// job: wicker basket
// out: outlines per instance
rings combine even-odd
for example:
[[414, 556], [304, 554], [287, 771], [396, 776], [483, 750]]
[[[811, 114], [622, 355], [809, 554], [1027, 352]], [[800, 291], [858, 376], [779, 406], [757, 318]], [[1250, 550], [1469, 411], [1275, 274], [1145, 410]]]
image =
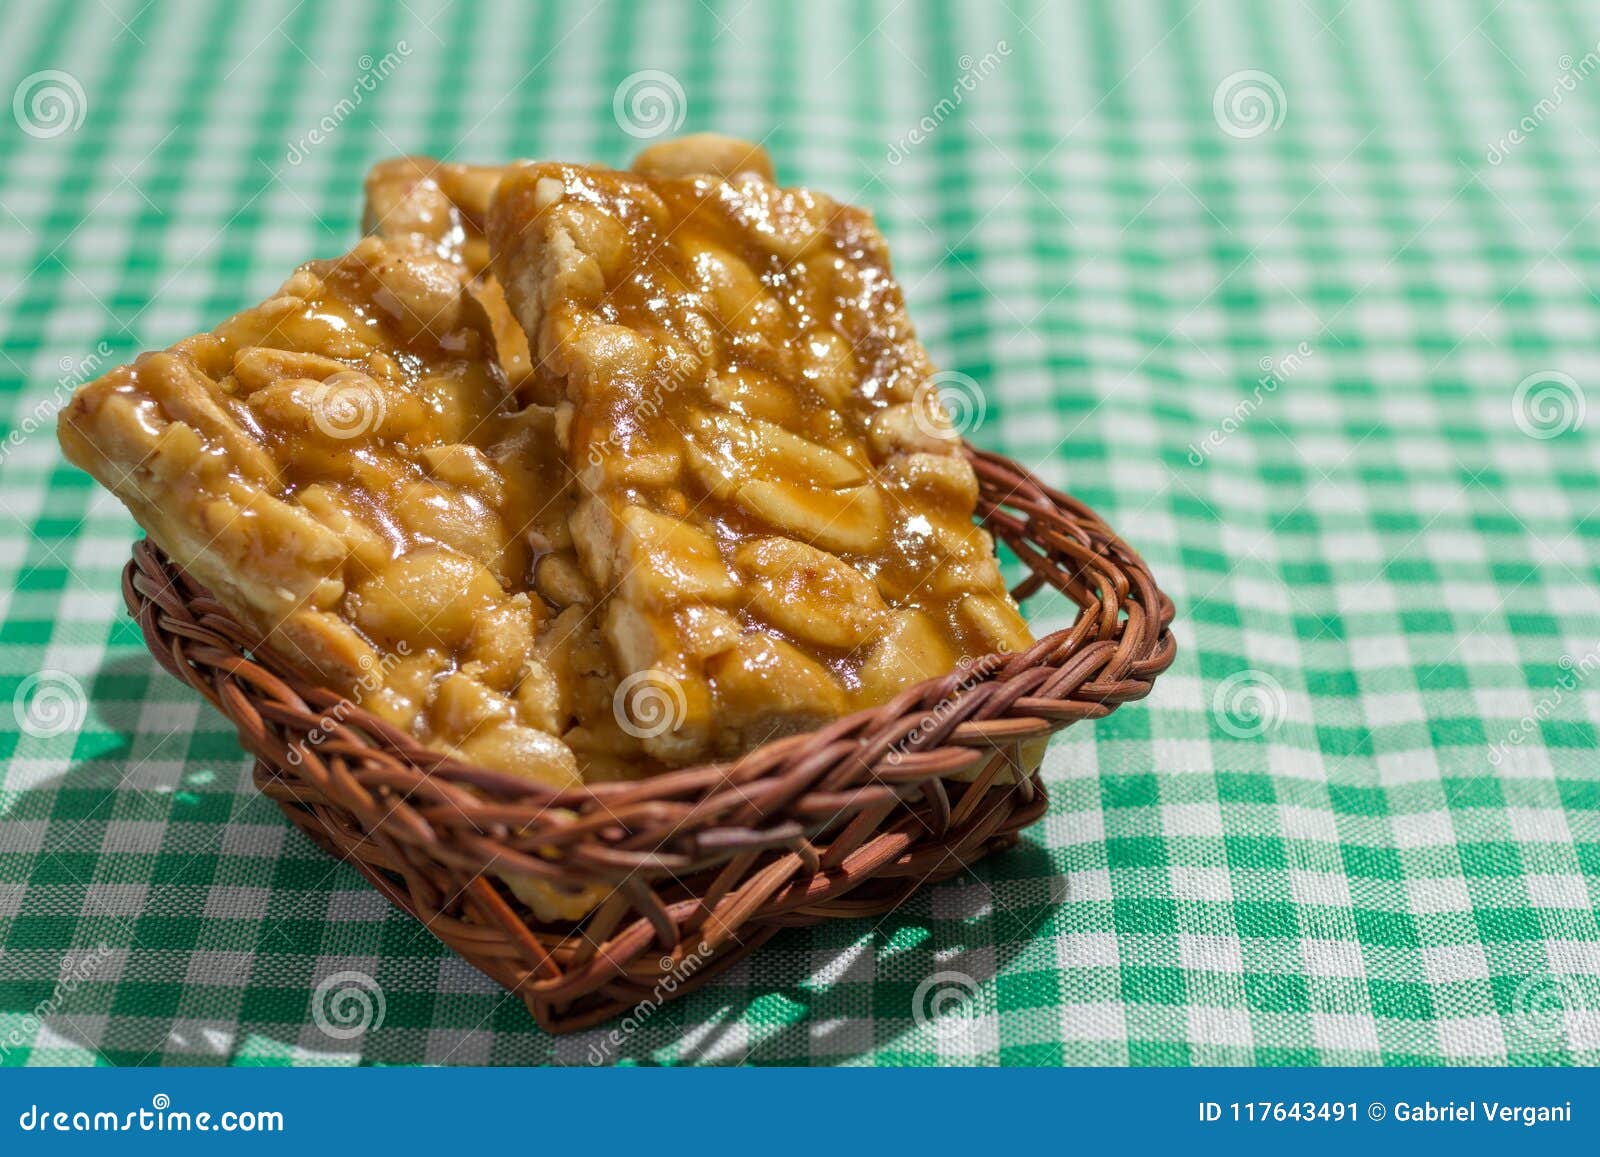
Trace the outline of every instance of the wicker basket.
[[[632, 1008], [686, 994], [787, 926], [888, 912], [926, 882], [940, 880], [1013, 841], [1047, 806], [1038, 778], [1011, 775], [1021, 745], [1145, 695], [1173, 659], [1172, 606], [1137, 555], [1088, 509], [1003, 457], [967, 448], [981, 483], [980, 518], [1033, 572], [1015, 592], [1021, 599], [1049, 583], [1082, 608], [1075, 622], [1021, 653], [997, 657], [909, 688], [890, 703], [843, 718], [817, 731], [769, 743], [734, 763], [680, 770], [639, 781], [556, 791], [445, 759], [325, 689], [308, 686], [253, 659], [247, 633], [147, 541], [138, 543], [124, 574], [124, 596], [154, 657], [231, 719], [256, 762], [255, 781], [316, 843], [353, 864], [381, 891], [472, 964], [523, 998], [540, 1025], [558, 1033], [585, 1027]], [[610, 896], [581, 924], [540, 924], [498, 879], [509, 872], [565, 886], [602, 886]]]

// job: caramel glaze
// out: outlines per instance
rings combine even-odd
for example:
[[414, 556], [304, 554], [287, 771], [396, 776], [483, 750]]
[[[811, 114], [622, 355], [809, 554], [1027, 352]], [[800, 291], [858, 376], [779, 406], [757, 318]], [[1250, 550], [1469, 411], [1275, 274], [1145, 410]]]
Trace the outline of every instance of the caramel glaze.
[[1032, 640], [1002, 584], [989, 538], [973, 524], [977, 485], [932, 385], [934, 371], [908, 320], [883, 240], [866, 213], [804, 189], [782, 189], [758, 175], [661, 177], [545, 163], [512, 169], [502, 178], [490, 216], [490, 243], [509, 302], [529, 334], [538, 373], [567, 395], [567, 446], [584, 496], [575, 519], [576, 542], [597, 586], [610, 595], [606, 630], [623, 672], [661, 669], [677, 682], [685, 700], [685, 725], [653, 745], [668, 758], [693, 758], [705, 745], [726, 750], [885, 699], [911, 681], [950, 670], [960, 659], [1024, 646]]

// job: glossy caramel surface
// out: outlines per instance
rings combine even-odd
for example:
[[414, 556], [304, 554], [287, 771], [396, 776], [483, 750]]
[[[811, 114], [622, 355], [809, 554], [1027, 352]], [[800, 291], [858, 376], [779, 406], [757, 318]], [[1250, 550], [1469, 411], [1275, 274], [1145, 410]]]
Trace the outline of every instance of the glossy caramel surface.
[[978, 487], [932, 385], [934, 370], [909, 323], [882, 238], [866, 213], [807, 190], [780, 188], [767, 179], [764, 154], [734, 171], [696, 175], [695, 157], [664, 155], [657, 145], [646, 175], [548, 163], [512, 168], [502, 177], [490, 215], [490, 248], [513, 310], [529, 334], [537, 374], [569, 400], [558, 410], [582, 495], [573, 525], [579, 552], [605, 603], [605, 630], [623, 676], [646, 672], [666, 686], [681, 719], [645, 747], [672, 761], [741, 748], [887, 698], [912, 681], [951, 670], [962, 657], [1021, 647], [1032, 641], [1002, 584], [989, 538], [972, 523]]
[[205, 333], [119, 369], [81, 390], [60, 420], [68, 455], [119, 495], [158, 543], [295, 669], [334, 687], [423, 741], [499, 771], [557, 784], [576, 780], [576, 759], [562, 739], [571, 695], [536, 641], [551, 609], [533, 590], [536, 554], [566, 534], [562, 508], [550, 503], [566, 473], [554, 450], [550, 412], [520, 408], [493, 359], [488, 319], [465, 287], [465, 269], [417, 246], [369, 238], [343, 259], [306, 265], [275, 297]]

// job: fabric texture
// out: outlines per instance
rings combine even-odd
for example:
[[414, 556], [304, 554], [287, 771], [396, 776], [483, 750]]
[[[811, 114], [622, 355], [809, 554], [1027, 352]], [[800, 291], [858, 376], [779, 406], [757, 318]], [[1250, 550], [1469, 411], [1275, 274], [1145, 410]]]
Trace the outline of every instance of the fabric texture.
[[[32, 0], [0, 12], [0, 79], [14, 98], [0, 147], [0, 1036], [0, 1064], [588, 1063], [985, 1064], [1591, 1064], [1600, 1059], [1600, 595], [1600, 477], [1585, 392], [1599, 382], [1600, 7], [1543, 0], [1417, 5], [1378, 0], [1122, 0], [1100, 3], [511, 3]], [[254, 789], [229, 725], [146, 655], [117, 588], [136, 528], [117, 504], [59, 458], [52, 416], [75, 384], [268, 295], [301, 260], [343, 252], [357, 235], [364, 169], [401, 151], [483, 162], [526, 156], [622, 163], [655, 133], [709, 129], [763, 141], [784, 177], [871, 207], [889, 238], [923, 339], [951, 374], [945, 396], [972, 440], [1009, 453], [1094, 506], [1143, 553], [1178, 607], [1179, 659], [1148, 700], [1060, 735], [1045, 762], [1051, 810], [1019, 846], [883, 918], [788, 932], [708, 988], [626, 1025], [560, 1039], [296, 831]], [[1072, 606], [1042, 595], [1026, 607], [1039, 632], [1070, 623]]]

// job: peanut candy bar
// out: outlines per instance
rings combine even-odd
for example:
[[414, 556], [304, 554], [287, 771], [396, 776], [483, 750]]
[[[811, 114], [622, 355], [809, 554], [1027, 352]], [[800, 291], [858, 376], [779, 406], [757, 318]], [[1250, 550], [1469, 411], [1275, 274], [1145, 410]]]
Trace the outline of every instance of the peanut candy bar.
[[533, 416], [518, 410], [492, 358], [490, 325], [466, 286], [467, 270], [411, 243], [367, 238], [343, 258], [304, 265], [273, 298], [163, 352], [148, 353], [80, 389], [59, 421], [66, 456], [117, 495], [165, 552], [204, 585], [283, 662], [304, 676], [342, 692], [425, 741], [490, 768], [560, 786], [578, 778], [574, 755], [560, 739], [563, 692], [534, 639], [549, 610], [529, 589], [530, 536], [562, 520], [542, 502], [547, 489], [538, 446], [552, 444]]
[[1003, 585], [989, 537], [973, 524], [978, 484], [930, 384], [934, 368], [913, 333], [883, 240], [866, 213], [811, 191], [778, 187], [759, 147], [722, 138], [689, 138], [647, 150], [631, 173], [560, 164], [530, 164], [506, 169], [493, 199], [488, 228], [495, 270], [533, 351], [538, 389], [566, 397], [557, 414], [581, 486], [572, 529], [585, 569], [602, 596], [603, 628], [625, 687], [644, 680], [654, 692], [644, 748], [670, 764], [735, 752], [887, 699], [908, 683], [950, 671], [962, 658], [1027, 646], [1032, 639]]
[[503, 168], [445, 163], [414, 156], [381, 161], [367, 174], [364, 229], [379, 236], [413, 238], [432, 246], [441, 257], [462, 263], [473, 276], [469, 287], [491, 321], [497, 356], [512, 385], [540, 418], [531, 424], [531, 450], [541, 463], [537, 475], [546, 483], [542, 507], [547, 510], [533, 563], [533, 588], [557, 614], [540, 632], [539, 649], [558, 673], [572, 726], [562, 734], [577, 756], [586, 781], [635, 778], [661, 769], [644, 751], [638, 737], [620, 727], [613, 706], [617, 681], [593, 614], [596, 595], [574, 552], [568, 520], [576, 498], [575, 480], [553, 431], [552, 412], [535, 408], [551, 399], [534, 391], [526, 335], [510, 313], [490, 265], [485, 226], [493, 193]]

